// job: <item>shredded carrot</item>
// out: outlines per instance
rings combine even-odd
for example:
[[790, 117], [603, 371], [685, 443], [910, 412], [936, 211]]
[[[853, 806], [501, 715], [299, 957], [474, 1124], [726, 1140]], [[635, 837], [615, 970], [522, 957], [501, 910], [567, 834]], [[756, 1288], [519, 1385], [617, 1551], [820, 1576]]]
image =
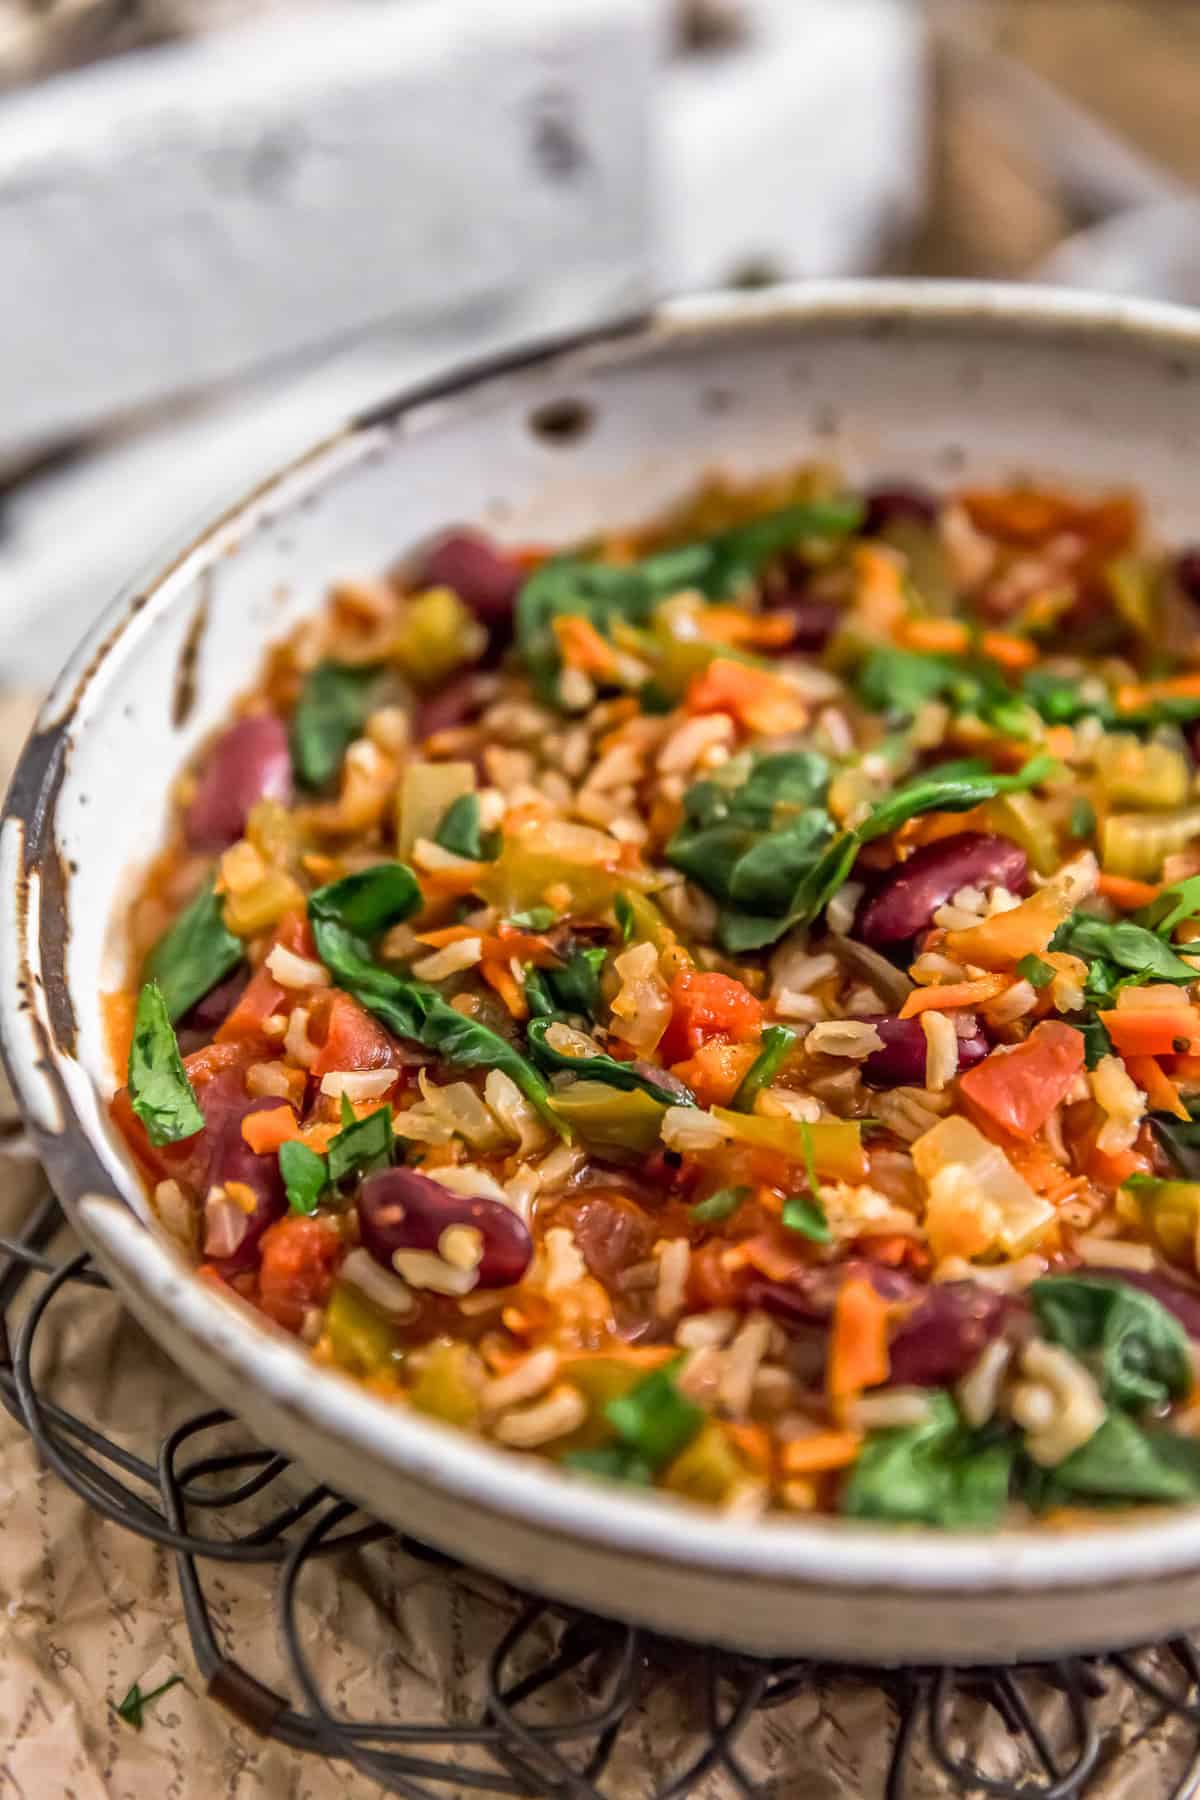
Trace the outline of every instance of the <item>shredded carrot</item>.
[[981, 635], [980, 646], [984, 654], [1011, 671], [1019, 671], [1029, 668], [1038, 660], [1038, 650], [1028, 639], [1014, 634], [988, 630]]
[[696, 628], [703, 639], [735, 647], [746, 646], [765, 648], [778, 648], [790, 643], [795, 633], [795, 620], [784, 610], [759, 614], [732, 606], [708, 606], [700, 613], [696, 621]]
[[1131, 911], [1151, 903], [1162, 892], [1162, 884], [1144, 882], [1128, 877], [1102, 873], [1099, 878], [1098, 887], [1099, 893], [1110, 900], [1122, 910]]
[[785, 1475], [798, 1475], [822, 1473], [844, 1468], [856, 1460], [863, 1442], [862, 1433], [850, 1430], [828, 1430], [815, 1432], [808, 1436], [790, 1440], [783, 1444], [780, 1457], [781, 1472]]
[[981, 1005], [994, 999], [1012, 985], [1012, 978], [997, 974], [990, 974], [973, 980], [937, 985], [915, 989], [905, 1000], [900, 1010], [900, 1018], [908, 1018], [930, 1009], [945, 1011]]
[[1066, 758], [1073, 752], [1075, 740], [1072, 728], [1067, 725], [1056, 725], [1050, 727], [1046, 732], [1041, 746], [1029, 745], [1024, 747], [1026, 752], [1022, 761], [1031, 761], [1035, 755], [1044, 752], [1059, 758]]
[[553, 620], [552, 626], [563, 661], [570, 666], [589, 674], [605, 677], [612, 675], [616, 666], [616, 654], [587, 617], [576, 614], [560, 615]]
[[301, 1137], [301, 1133], [295, 1112], [285, 1102], [276, 1107], [247, 1114], [242, 1121], [241, 1130], [244, 1141], [255, 1154], [266, 1154], [277, 1150], [282, 1144]]
[[506, 960], [486, 959], [479, 966], [482, 977], [500, 996], [511, 1016], [518, 1021], [527, 1018], [528, 1010], [523, 992]]
[[482, 862], [467, 862], [456, 867], [440, 868], [434, 871], [421, 871], [420, 882], [424, 898], [432, 902], [440, 899], [464, 897], [477, 891], [479, 883], [489, 871], [490, 865]]
[[768, 670], [718, 656], [700, 673], [693, 678], [687, 690], [686, 709], [693, 714], [729, 712], [749, 730], [764, 735], [776, 735], [800, 729], [807, 723], [809, 709], [795, 689]]
[[727, 1424], [725, 1428], [730, 1440], [747, 1461], [760, 1470], [768, 1470], [771, 1465], [771, 1436], [764, 1426], [753, 1422]]
[[1071, 909], [1070, 902], [1054, 887], [1046, 887], [1008, 911], [994, 913], [977, 925], [948, 932], [945, 939], [945, 952], [960, 963], [976, 965], [990, 970], [1009, 970], [1027, 954], [1040, 955], [1048, 946], [1058, 927]]
[[1135, 1082], [1146, 1094], [1152, 1110], [1169, 1112], [1186, 1121], [1190, 1118], [1176, 1084], [1153, 1057], [1132, 1055], [1125, 1059], [1127, 1071]]
[[338, 1135], [342, 1128], [339, 1122], [329, 1121], [314, 1122], [296, 1134], [299, 1141], [318, 1154], [324, 1154], [334, 1137]]
[[417, 941], [431, 948], [442, 948], [451, 944], [479, 935], [472, 927], [460, 924], [418, 934]]
[[1121, 685], [1117, 690], [1116, 699], [1119, 710], [1134, 711], [1154, 704], [1160, 700], [1200, 698], [1200, 672], [1143, 683], [1129, 683]]
[[970, 647], [970, 636], [965, 624], [956, 620], [920, 617], [903, 619], [898, 625], [895, 634], [897, 641], [907, 648], [927, 653], [962, 654]]
[[832, 1401], [846, 1401], [864, 1388], [881, 1384], [887, 1380], [890, 1367], [887, 1336], [888, 1304], [868, 1279], [852, 1277], [842, 1283], [835, 1303], [827, 1369], [827, 1388]]

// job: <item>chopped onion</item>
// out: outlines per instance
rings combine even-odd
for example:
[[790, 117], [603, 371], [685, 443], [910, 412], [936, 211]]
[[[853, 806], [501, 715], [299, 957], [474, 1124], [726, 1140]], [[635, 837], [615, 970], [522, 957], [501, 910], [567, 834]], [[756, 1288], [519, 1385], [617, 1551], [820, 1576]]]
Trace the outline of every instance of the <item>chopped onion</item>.
[[248, 1215], [234, 1200], [230, 1199], [223, 1188], [215, 1187], [210, 1190], [205, 1203], [205, 1231], [204, 1252], [206, 1256], [226, 1257], [235, 1253], [245, 1238], [249, 1223]]
[[323, 1094], [337, 1098], [343, 1096], [351, 1102], [359, 1102], [382, 1098], [398, 1079], [396, 1070], [388, 1068], [375, 1070], [330, 1071], [321, 1077], [320, 1090]]

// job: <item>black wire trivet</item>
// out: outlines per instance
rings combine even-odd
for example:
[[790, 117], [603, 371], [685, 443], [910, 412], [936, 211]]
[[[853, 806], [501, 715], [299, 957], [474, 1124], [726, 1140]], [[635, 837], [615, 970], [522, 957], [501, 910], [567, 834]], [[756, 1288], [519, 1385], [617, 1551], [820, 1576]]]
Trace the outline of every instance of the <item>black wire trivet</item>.
[[[321, 1485], [292, 1498], [286, 1483], [270, 1518], [248, 1526], [237, 1509], [272, 1490], [290, 1468], [289, 1459], [262, 1448], [207, 1452], [231, 1416], [215, 1409], [191, 1417], [164, 1437], [152, 1462], [132, 1453], [56, 1402], [33, 1374], [33, 1346], [48, 1311], [107, 1283], [85, 1253], [59, 1264], [47, 1252], [64, 1219], [48, 1194], [16, 1239], [0, 1238], [0, 1402], [31, 1435], [44, 1462], [100, 1515], [173, 1552], [192, 1650], [208, 1694], [256, 1732], [300, 1751], [343, 1760], [390, 1792], [414, 1800], [445, 1800], [467, 1792], [573, 1800], [613, 1800], [612, 1755], [656, 1681], [687, 1658], [703, 1673], [705, 1721], [699, 1744], [644, 1800], [680, 1800], [708, 1777], [722, 1775], [742, 1796], [805, 1796], [794, 1770], [776, 1768], [765, 1787], [748, 1775], [740, 1742], [750, 1722], [833, 1679], [873, 1684], [888, 1696], [897, 1722], [880, 1800], [908, 1800], [918, 1759], [941, 1771], [956, 1793], [1010, 1800], [1085, 1800], [1094, 1774], [1112, 1766], [1121, 1746], [1107, 1741], [1099, 1704], [1124, 1682], [1148, 1705], [1142, 1736], [1173, 1720], [1185, 1728], [1181, 1770], [1165, 1776], [1152, 1800], [1191, 1800], [1200, 1794], [1200, 1656], [1190, 1639], [1163, 1645], [1150, 1669], [1137, 1653], [1068, 1659], [1017, 1668], [856, 1670], [808, 1662], [761, 1661], [731, 1653], [670, 1644], [630, 1627], [533, 1600], [524, 1603], [491, 1652], [484, 1705], [469, 1723], [350, 1718], [335, 1712], [318, 1687], [302, 1639], [297, 1602], [309, 1564], [387, 1540], [455, 1581], [460, 1571], [450, 1559], [374, 1521]], [[300, 1702], [294, 1705], [221, 1647], [205, 1589], [204, 1564], [278, 1564], [278, 1602], [283, 1638]], [[958, 1748], [963, 1704], [990, 1708], [1008, 1730], [1001, 1744], [1025, 1772], [1015, 1775]], [[590, 1700], [574, 1717], [545, 1723], [545, 1699], [567, 1680]], [[1047, 1731], [1037, 1701], [1052, 1689], [1060, 1696], [1061, 1730]], [[221, 1535], [206, 1532], [194, 1516], [219, 1518]], [[999, 1733], [984, 1735], [994, 1756]]]

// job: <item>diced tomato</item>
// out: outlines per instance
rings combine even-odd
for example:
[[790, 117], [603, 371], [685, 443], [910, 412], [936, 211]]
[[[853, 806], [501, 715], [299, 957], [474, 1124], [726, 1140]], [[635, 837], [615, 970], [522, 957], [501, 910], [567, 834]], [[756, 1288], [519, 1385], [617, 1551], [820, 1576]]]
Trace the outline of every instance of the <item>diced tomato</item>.
[[323, 1305], [328, 1298], [342, 1254], [341, 1236], [334, 1224], [317, 1218], [289, 1216], [272, 1225], [262, 1236], [258, 1289], [259, 1308], [288, 1331], [299, 1332], [309, 1309]]
[[310, 1038], [320, 1046], [310, 1072], [317, 1077], [334, 1070], [366, 1070], [399, 1066], [398, 1046], [387, 1030], [351, 996], [339, 990], [335, 990], [314, 1007], [310, 1022]]
[[[233, 1009], [215, 1033], [217, 1043], [261, 1038], [263, 1021], [283, 1008], [289, 992], [276, 981], [264, 962], [255, 972]], [[300, 956], [315, 958], [315, 950], [307, 917], [297, 911], [287, 915], [279, 922], [271, 946], [280, 945]]]
[[747, 1263], [731, 1270], [726, 1268], [723, 1259], [730, 1245], [720, 1237], [716, 1237], [692, 1251], [688, 1280], [689, 1303], [698, 1308], [729, 1308], [738, 1306], [755, 1275]]
[[1084, 1064], [1083, 1034], [1058, 1021], [1048, 1020], [1039, 1024], [1025, 1041], [1010, 1051], [995, 1052], [960, 1078], [960, 1089], [968, 1101], [995, 1124], [1019, 1138], [1033, 1137], [1068, 1093]]
[[752, 1045], [733, 1043], [723, 1038], [715, 1038], [702, 1045], [690, 1059], [673, 1065], [671, 1072], [689, 1087], [702, 1106], [729, 1105], [758, 1054]]
[[678, 1063], [693, 1055], [711, 1038], [723, 1036], [740, 1043], [758, 1036], [762, 1028], [763, 1006], [742, 982], [721, 973], [683, 970], [675, 978], [669, 990], [674, 1013], [658, 1048], [666, 1064]]

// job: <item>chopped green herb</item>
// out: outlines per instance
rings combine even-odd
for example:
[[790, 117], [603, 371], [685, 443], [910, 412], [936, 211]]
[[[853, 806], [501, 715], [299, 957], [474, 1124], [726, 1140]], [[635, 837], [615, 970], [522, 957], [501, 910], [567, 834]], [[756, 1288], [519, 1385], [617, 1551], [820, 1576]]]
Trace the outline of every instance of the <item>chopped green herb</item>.
[[600, 978], [606, 959], [607, 952], [602, 947], [582, 947], [572, 951], [561, 967], [538, 970], [554, 1011], [581, 1016], [590, 1021], [596, 1019], [600, 1006]]
[[479, 796], [471, 791], [456, 798], [447, 809], [438, 826], [434, 840], [442, 849], [472, 861], [493, 860], [498, 848], [498, 841], [495, 834], [489, 834], [486, 844], [481, 828]]
[[1195, 1446], [1171, 1433], [1145, 1433], [1123, 1412], [1111, 1412], [1089, 1440], [1052, 1469], [1040, 1469], [1028, 1464], [1022, 1472], [1021, 1493], [1034, 1510], [1039, 1512], [1081, 1497], [1091, 1502], [1171, 1502], [1200, 1497], [1200, 1466], [1197, 1462]]
[[623, 892], [618, 892], [613, 903], [614, 916], [623, 943], [628, 944], [633, 938], [636, 924], [634, 910], [627, 894]]
[[571, 1451], [564, 1454], [561, 1459], [562, 1466], [576, 1472], [638, 1486], [651, 1486], [655, 1475], [652, 1466], [629, 1445], [620, 1445]]
[[335, 1187], [349, 1175], [364, 1176], [378, 1169], [389, 1167], [394, 1159], [394, 1136], [390, 1106], [382, 1105], [359, 1120], [343, 1094], [341, 1111], [342, 1129], [330, 1142], [326, 1156], [329, 1182]]
[[734, 1214], [751, 1195], [752, 1189], [748, 1186], [734, 1186], [721, 1189], [691, 1207], [690, 1215], [693, 1220], [705, 1224], [721, 1222]]
[[1070, 815], [1069, 826], [1071, 834], [1074, 838], [1082, 840], [1090, 839], [1094, 835], [1096, 828], [1096, 816], [1093, 806], [1086, 798], [1078, 798], [1073, 802]]
[[307, 677], [292, 718], [289, 736], [293, 766], [299, 783], [313, 791], [322, 788], [337, 774], [349, 743], [359, 734], [371, 710], [377, 670], [323, 661]]
[[738, 1088], [731, 1103], [733, 1110], [752, 1111], [756, 1097], [765, 1088], [770, 1086], [796, 1042], [796, 1034], [786, 1027], [774, 1025], [763, 1030], [759, 1053]]
[[1191, 1118], [1185, 1121], [1166, 1113], [1150, 1113], [1150, 1123], [1156, 1138], [1177, 1172], [1183, 1177], [1193, 1180], [1200, 1180], [1200, 1096], [1192, 1096], [1184, 1102]]
[[281, 1145], [278, 1152], [279, 1168], [284, 1181], [289, 1207], [293, 1213], [308, 1215], [314, 1213], [330, 1179], [326, 1158], [297, 1140], [292, 1140]]
[[1137, 923], [1153, 930], [1163, 938], [1169, 938], [1177, 926], [1200, 915], [1200, 876], [1193, 876], [1163, 888], [1155, 900], [1137, 914]]
[[245, 956], [245, 944], [225, 927], [221, 900], [208, 883], [178, 916], [154, 946], [146, 960], [142, 978], [157, 983], [173, 1024], [238, 966]]
[[119, 1704], [113, 1705], [112, 1709], [118, 1718], [140, 1732], [143, 1727], [146, 1707], [177, 1685], [183, 1684], [183, 1675], [176, 1674], [149, 1692], [143, 1693], [139, 1683], [135, 1681]]
[[1086, 1068], [1094, 1070], [1104, 1058], [1113, 1054], [1112, 1042], [1103, 1023], [1094, 1012], [1067, 1017], [1062, 1021], [1080, 1032], [1084, 1039]]
[[141, 987], [128, 1062], [127, 1077], [131, 1106], [145, 1126], [150, 1142], [158, 1147], [191, 1137], [205, 1128], [205, 1120], [187, 1076], [161, 989], [152, 980]]
[[1032, 953], [1021, 958], [1016, 965], [1019, 974], [1037, 990], [1041, 990], [1050, 984], [1055, 976], [1054, 967]]
[[785, 1228], [794, 1231], [815, 1242], [826, 1243], [832, 1241], [832, 1233], [819, 1200], [799, 1195], [785, 1199], [780, 1220]]
[[554, 925], [559, 915], [550, 906], [536, 906], [524, 911], [511, 914], [507, 922], [516, 928], [537, 933], [544, 932]]
[[628, 1393], [609, 1402], [605, 1408], [605, 1417], [621, 1439], [656, 1469], [676, 1456], [691, 1441], [706, 1420], [705, 1411], [682, 1396], [674, 1380], [678, 1361], [655, 1370], [636, 1384]]

